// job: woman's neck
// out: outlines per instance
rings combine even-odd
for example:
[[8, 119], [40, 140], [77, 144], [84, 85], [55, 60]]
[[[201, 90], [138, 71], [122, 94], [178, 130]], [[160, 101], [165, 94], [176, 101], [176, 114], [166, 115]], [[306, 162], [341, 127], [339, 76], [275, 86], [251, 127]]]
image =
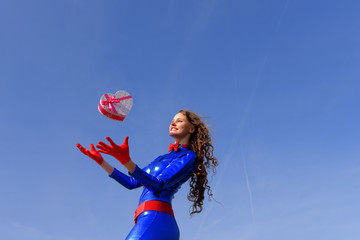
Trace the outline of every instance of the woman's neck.
[[184, 145], [189, 145], [190, 141], [190, 136], [187, 136], [181, 139], [176, 139], [174, 138], [176, 144], [178, 141], [179, 144]]

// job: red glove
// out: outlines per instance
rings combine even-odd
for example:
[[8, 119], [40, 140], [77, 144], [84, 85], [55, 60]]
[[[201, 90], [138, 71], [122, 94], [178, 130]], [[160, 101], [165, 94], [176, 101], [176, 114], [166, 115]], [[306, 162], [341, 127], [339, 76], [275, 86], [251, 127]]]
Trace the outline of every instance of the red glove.
[[130, 161], [128, 142], [128, 136], [126, 136], [124, 141], [122, 145], [118, 145], [114, 143], [110, 137], [106, 137], [106, 138], [109, 142], [112, 145], [108, 145], [100, 141], [98, 143], [100, 144], [95, 146], [100, 150], [97, 151], [103, 153], [108, 154], [114, 157], [118, 160], [123, 164], [124, 164]]
[[102, 164], [104, 160], [100, 153], [96, 150], [93, 144], [90, 144], [90, 150], [86, 149], [83, 147], [78, 143], [76, 145], [82, 153], [86, 155], [94, 160], [100, 165]]

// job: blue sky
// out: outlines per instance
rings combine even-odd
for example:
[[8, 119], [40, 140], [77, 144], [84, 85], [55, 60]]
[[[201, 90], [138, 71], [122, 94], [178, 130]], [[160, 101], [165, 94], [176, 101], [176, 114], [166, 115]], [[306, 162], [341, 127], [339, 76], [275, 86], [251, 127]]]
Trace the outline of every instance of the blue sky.
[[[360, 238], [360, 163], [359, 93], [360, 85], [360, 3], [356, 1], [299, 1], [293, 0], [255, 1], [108, 1], [77, 0], [49, 1], [2, 0], [0, 4], [0, 82], [2, 109], [0, 116], [0, 151], [1, 157], [0, 180], [0, 239], [23, 240], [124, 239], [133, 225], [132, 218], [141, 190], [128, 191], [114, 181], [95, 163], [81, 154], [74, 145], [78, 142], [86, 146], [110, 136], [119, 143], [129, 134], [132, 160], [142, 167], [166, 151], [169, 143], [168, 125], [179, 109], [188, 108], [206, 116], [215, 137], [215, 152], [220, 164], [211, 182], [216, 201], [206, 201], [203, 213], [190, 218], [186, 197], [189, 187], [185, 184], [174, 200], [174, 207], [182, 238], [192, 240], [220, 239], [263, 240], [343, 239], [350, 240]], [[116, 122], [103, 117], [96, 108], [102, 93], [112, 93], [124, 89], [133, 95], [135, 105], [124, 122]], [[105, 158], [119, 170], [125, 170], [113, 158]]]

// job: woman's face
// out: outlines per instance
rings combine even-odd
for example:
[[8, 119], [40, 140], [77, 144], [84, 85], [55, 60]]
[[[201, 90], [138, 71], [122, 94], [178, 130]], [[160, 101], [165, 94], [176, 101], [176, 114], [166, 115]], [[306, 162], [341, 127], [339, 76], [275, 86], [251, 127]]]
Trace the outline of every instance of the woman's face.
[[180, 113], [176, 114], [171, 123], [169, 127], [169, 133], [170, 137], [173, 137], [176, 141], [180, 141], [185, 138], [189, 138], [192, 133], [193, 133], [195, 129], [193, 125], [192, 125], [184, 114]]

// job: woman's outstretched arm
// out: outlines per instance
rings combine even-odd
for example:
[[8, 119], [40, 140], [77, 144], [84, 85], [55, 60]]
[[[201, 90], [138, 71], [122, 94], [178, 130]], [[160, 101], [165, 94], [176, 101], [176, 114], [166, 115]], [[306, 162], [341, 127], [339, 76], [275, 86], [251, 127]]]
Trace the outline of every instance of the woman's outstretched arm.
[[128, 171], [129, 173], [133, 173], [135, 171], [136, 165], [131, 159], [129, 162], [124, 164], [124, 166]]
[[113, 173], [114, 169], [114, 167], [109, 164], [109, 163], [104, 160], [102, 164], [100, 166], [110, 175]]
[[[99, 152], [94, 148], [93, 144], [90, 144], [90, 149], [87, 149], [83, 147], [78, 143], [76, 145], [82, 153], [86, 155], [92, 159], [100, 165], [109, 175], [112, 178], [121, 184], [125, 187], [129, 189], [139, 188], [142, 185], [139, 183], [133, 178], [124, 174], [117, 170], [107, 162], [105, 161]], [[131, 161], [127, 162], [129, 163], [125, 163], [129, 171], [132, 170], [133, 172], [135, 168], [133, 165], [137, 166]]]

